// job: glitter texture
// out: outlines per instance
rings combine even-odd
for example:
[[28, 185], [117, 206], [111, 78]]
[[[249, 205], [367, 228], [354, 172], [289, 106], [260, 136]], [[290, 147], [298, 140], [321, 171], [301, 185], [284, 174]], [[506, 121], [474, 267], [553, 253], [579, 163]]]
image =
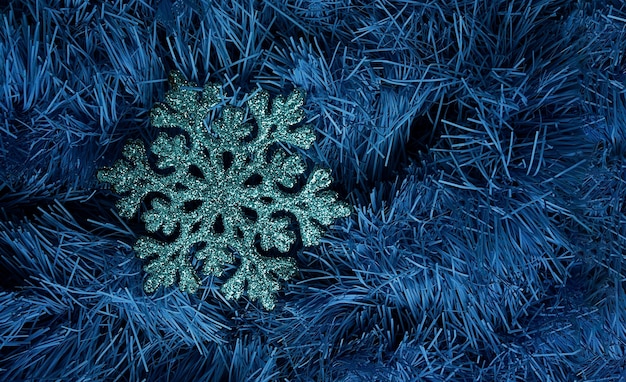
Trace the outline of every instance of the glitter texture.
[[194, 83], [185, 80], [179, 72], [171, 72], [170, 79], [171, 90], [166, 93], [165, 102], [156, 104], [151, 111], [151, 124], [157, 128], [180, 128], [186, 133], [173, 135], [161, 132], [150, 148], [155, 155], [157, 172], [151, 168], [143, 142], [134, 140], [128, 141], [123, 150], [124, 158], [99, 171], [98, 180], [112, 184], [114, 191], [123, 195], [116, 205], [121, 216], [131, 219], [149, 193], [153, 196], [149, 210], [141, 215], [149, 233], [161, 232], [170, 240], [160, 241], [153, 237], [140, 237], [134, 247], [138, 257], [149, 260], [144, 268], [147, 273], [144, 289], [151, 293], [161, 286], [169, 286], [177, 282], [181, 290], [192, 293], [199, 288], [199, 278], [192, 262], [192, 256], [202, 262], [202, 271], [206, 274], [223, 275], [225, 263], [239, 263], [237, 270], [223, 285], [221, 289], [226, 298], [237, 299], [246, 291], [250, 299], [257, 300], [269, 311], [275, 307], [275, 292], [280, 289], [279, 281], [291, 278], [297, 269], [294, 259], [287, 257], [267, 257], [256, 249], [257, 243], [264, 252], [274, 248], [283, 253], [289, 251], [296, 241], [296, 233], [291, 227], [291, 217], [298, 220], [303, 246], [318, 244], [324, 228], [336, 219], [350, 215], [350, 209], [345, 203], [338, 201], [336, 193], [327, 190], [332, 180], [329, 170], [315, 167], [300, 190], [290, 192], [307, 169], [301, 158], [274, 147], [280, 142], [306, 149], [315, 141], [315, 135], [310, 125], [301, 124], [305, 117], [303, 109], [304, 92], [296, 89], [286, 97], [279, 96], [270, 104], [268, 92], [259, 91], [246, 102], [256, 124], [246, 122], [244, 109], [227, 105], [210, 126], [210, 133], [205, 123], [209, 111], [221, 102], [220, 85], [209, 83], [201, 90]]

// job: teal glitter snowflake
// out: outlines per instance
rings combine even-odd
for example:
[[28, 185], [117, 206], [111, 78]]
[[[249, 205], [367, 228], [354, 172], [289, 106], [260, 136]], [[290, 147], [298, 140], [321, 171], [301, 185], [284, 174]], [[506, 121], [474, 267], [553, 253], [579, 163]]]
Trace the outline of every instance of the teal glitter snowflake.
[[331, 182], [330, 170], [316, 167], [310, 174], [301, 188], [295, 187], [307, 168], [299, 156], [287, 153], [276, 144], [281, 143], [307, 149], [315, 141], [311, 125], [301, 124], [305, 117], [303, 109], [304, 93], [297, 88], [286, 97], [279, 96], [270, 104], [268, 92], [259, 91], [247, 100], [247, 108], [256, 123], [248, 123], [244, 108], [225, 106], [221, 111], [221, 117], [215, 119], [208, 128], [205, 122], [210, 111], [222, 101], [219, 84], [209, 83], [203, 89], [184, 79], [180, 72], [172, 72], [169, 79], [171, 88], [166, 94], [164, 103], [157, 103], [151, 111], [151, 124], [157, 128], [180, 128], [174, 134], [160, 133], [151, 146], [159, 172], [152, 169], [143, 143], [137, 140], [128, 141], [123, 150], [123, 158], [98, 172], [98, 180], [111, 183], [115, 192], [123, 195], [116, 205], [121, 216], [131, 218], [149, 194], [153, 196], [148, 211], [142, 214], [142, 220], [150, 233], [162, 232], [170, 240], [162, 241], [152, 237], [140, 237], [133, 247], [137, 256], [148, 261], [144, 268], [147, 274], [144, 288], [149, 294], [161, 286], [169, 286], [178, 281], [180, 290], [192, 293], [199, 288], [199, 278], [192, 261], [192, 257], [202, 262], [202, 272], [222, 276], [226, 264], [239, 260], [237, 271], [220, 287], [226, 298], [237, 299], [246, 291], [250, 299], [259, 301], [268, 311], [275, 307], [275, 294], [280, 288], [279, 280], [292, 278], [297, 269], [294, 259], [287, 257], [266, 256], [256, 249], [258, 245], [264, 252], [274, 248], [284, 254], [295, 244], [296, 234], [292, 218], [297, 220], [303, 246], [317, 245], [325, 227], [336, 219], [350, 215], [350, 208], [328, 189]]

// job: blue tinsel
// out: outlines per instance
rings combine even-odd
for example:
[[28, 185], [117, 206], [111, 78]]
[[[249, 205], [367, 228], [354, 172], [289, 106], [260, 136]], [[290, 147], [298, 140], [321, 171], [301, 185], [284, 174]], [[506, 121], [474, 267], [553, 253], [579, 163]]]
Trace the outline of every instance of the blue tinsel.
[[[616, 381], [626, 379], [626, 309], [624, 252], [626, 248], [626, 5], [620, 0], [266, 0], [164, 0], [151, 4], [142, 0], [81, 1], [69, 0], [15, 0], [0, 8], [0, 378], [4, 381], [186, 381], [418, 381], [422, 380], [513, 381]], [[205, 277], [201, 291], [191, 296], [172, 288], [147, 296], [142, 290], [141, 264], [130, 247], [143, 228], [139, 220], [120, 219], [113, 207], [116, 197], [94, 178], [98, 168], [112, 163], [129, 137], [151, 141], [157, 132], [149, 126], [148, 111], [167, 89], [166, 74], [176, 68], [195, 82], [220, 81], [234, 104], [258, 87], [283, 95], [295, 86], [307, 90], [306, 110], [319, 138], [314, 148], [302, 154], [333, 169], [337, 191], [356, 211], [327, 232], [321, 246], [294, 252], [302, 272], [285, 286], [272, 313], [244, 300], [233, 302], [222, 299], [219, 278]]]

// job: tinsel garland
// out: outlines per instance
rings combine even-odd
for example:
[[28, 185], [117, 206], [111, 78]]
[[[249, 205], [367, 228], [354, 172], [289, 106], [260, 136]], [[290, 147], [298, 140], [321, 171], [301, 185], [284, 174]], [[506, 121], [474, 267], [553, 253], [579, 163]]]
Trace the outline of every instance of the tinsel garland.
[[[179, 0], [141, 1], [14, 0], [0, 4], [0, 380], [5, 381], [183, 381], [187, 380], [278, 381], [618, 381], [626, 378], [626, 302], [623, 285], [626, 232], [624, 138], [626, 134], [626, 7], [622, 0], [376, 0]], [[194, 94], [202, 94], [205, 84], [221, 83], [219, 102], [207, 110], [204, 123], [215, 148], [228, 130], [217, 131], [225, 117], [236, 117], [254, 128], [244, 142], [254, 142], [255, 112], [249, 102], [264, 93], [269, 105], [293, 100], [303, 118], [288, 131], [309, 125], [310, 137], [301, 145], [278, 140], [261, 163], [285, 170], [263, 178], [282, 179], [281, 192], [298, 194], [317, 167], [333, 175], [322, 180], [329, 203], [336, 200], [350, 207], [350, 216], [318, 222], [319, 243], [308, 245], [300, 230], [306, 227], [287, 213], [267, 219], [239, 205], [241, 222], [266, 228], [240, 248], [295, 265], [265, 280], [268, 293], [224, 292], [221, 286], [237, 273], [242, 261], [240, 250], [228, 249], [220, 272], [203, 272], [202, 245], [190, 245], [187, 258], [196, 273], [194, 294], [184, 292], [165, 277], [143, 290], [151, 272], [143, 270], [161, 253], [140, 260], [136, 246], [148, 237], [167, 244], [181, 224], [172, 225], [167, 199], [151, 192], [127, 213], [115, 205], [127, 195], [98, 180], [98, 171], [123, 160], [126, 141], [143, 143], [148, 167], [164, 179], [181, 164], [158, 153], [189, 153], [192, 137], [181, 126], [155, 126], [152, 110], [173, 111], [167, 107], [168, 73], [179, 73]], [[186, 229], [230, 232], [216, 220]], [[212, 203], [189, 199], [182, 209], [190, 214]], [[187, 175], [207, 179], [201, 168], [187, 167]], [[244, 180], [253, 189], [263, 184], [255, 177]], [[222, 150], [223, 161], [253, 160], [248, 156], [228, 158]], [[245, 234], [233, 227], [234, 244]], [[237, 197], [221, 199], [227, 209]], [[169, 169], [156, 164], [170, 159]]]

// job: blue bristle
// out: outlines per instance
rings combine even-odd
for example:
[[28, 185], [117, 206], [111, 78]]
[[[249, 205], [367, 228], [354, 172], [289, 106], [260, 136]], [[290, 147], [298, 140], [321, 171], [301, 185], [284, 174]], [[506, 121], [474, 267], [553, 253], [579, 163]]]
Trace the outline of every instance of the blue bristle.
[[[626, 379], [626, 296], [624, 291], [626, 235], [626, 7], [621, 0], [449, 0], [290, 0], [187, 0], [80, 2], [69, 0], [14, 0], [0, 7], [0, 339], [0, 380], [161, 381], [200, 380], [267, 381], [617, 381]], [[262, 87], [275, 96], [297, 87], [306, 90], [305, 110], [318, 141], [301, 155], [332, 169], [338, 194], [354, 208], [351, 216], [336, 222], [318, 246], [296, 251], [299, 275], [284, 286], [271, 313], [244, 298], [237, 303], [223, 298], [220, 277], [204, 276], [199, 292], [191, 296], [172, 288], [145, 294], [141, 259], [134, 258], [133, 243], [145, 230], [139, 218], [122, 219], [115, 210], [116, 196], [94, 175], [117, 159], [127, 139], [153, 140], [159, 132], [149, 124], [149, 110], [168, 91], [167, 74], [174, 69], [196, 83], [222, 82], [227, 101], [241, 106], [249, 94]]]

